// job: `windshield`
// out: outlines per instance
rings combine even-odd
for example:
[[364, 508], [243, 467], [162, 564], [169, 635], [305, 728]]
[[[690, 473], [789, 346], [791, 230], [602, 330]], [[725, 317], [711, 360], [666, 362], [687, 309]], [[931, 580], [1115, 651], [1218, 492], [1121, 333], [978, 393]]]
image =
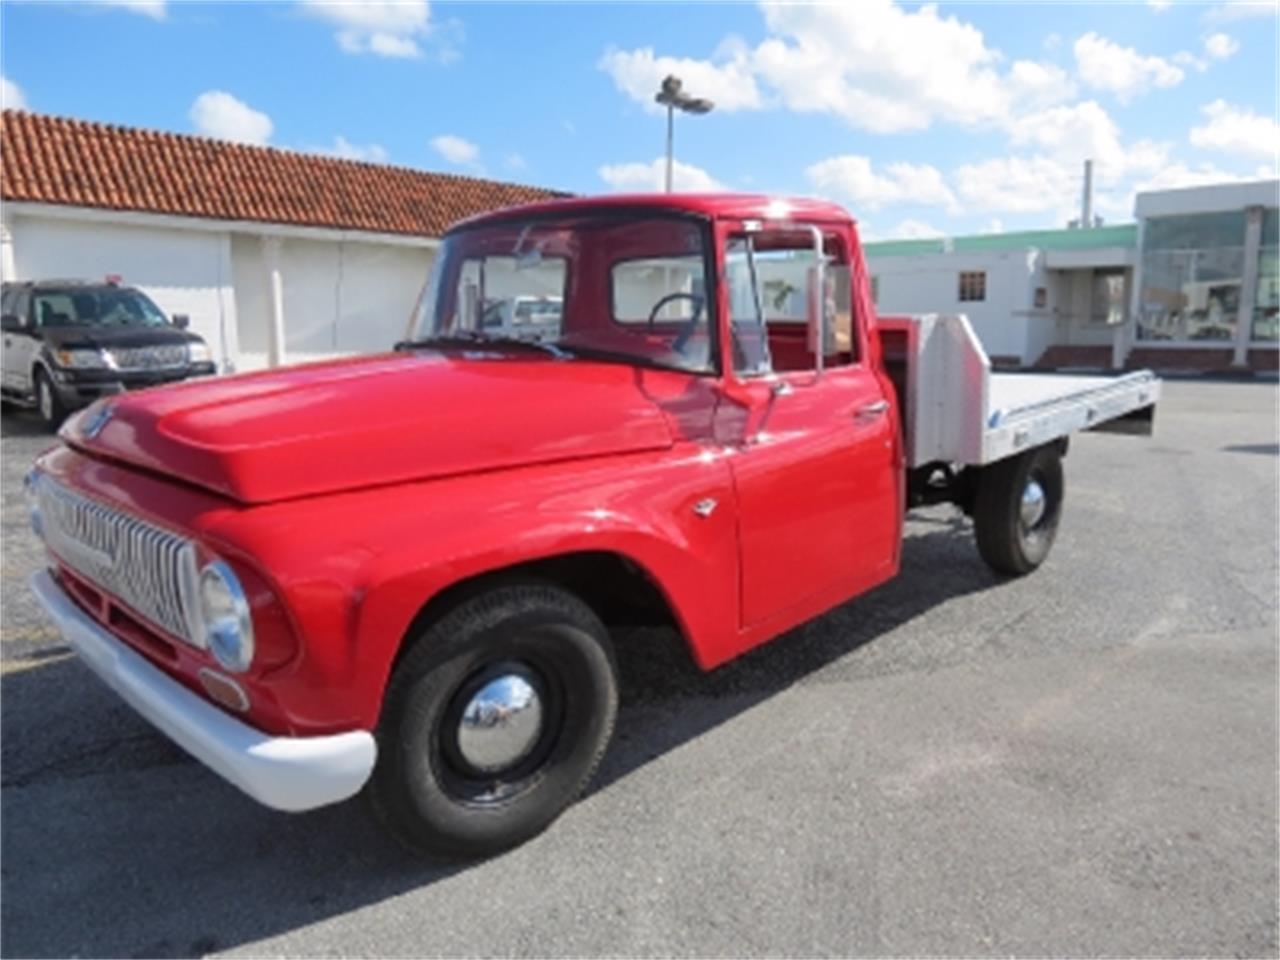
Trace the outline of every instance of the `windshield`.
[[142, 293], [128, 289], [104, 288], [98, 289], [37, 291], [33, 295], [33, 315], [37, 327], [46, 328], [77, 326], [162, 326], [167, 324], [166, 318], [156, 305]]
[[696, 373], [714, 373], [714, 326], [709, 317], [706, 226], [688, 218], [608, 215], [508, 222], [463, 230], [445, 237], [414, 326], [414, 343], [436, 344], [488, 342], [498, 346], [543, 350], [563, 359], [584, 358], [669, 368]]

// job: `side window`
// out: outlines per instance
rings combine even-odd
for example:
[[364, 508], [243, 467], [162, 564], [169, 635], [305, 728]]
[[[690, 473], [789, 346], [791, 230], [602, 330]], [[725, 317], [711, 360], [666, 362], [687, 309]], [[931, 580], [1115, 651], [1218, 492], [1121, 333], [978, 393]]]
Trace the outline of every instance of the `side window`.
[[824, 367], [852, 365], [857, 359], [852, 306], [851, 275], [846, 254], [832, 238], [827, 239], [821, 294], [811, 288], [816, 276], [814, 251], [806, 235], [790, 232], [773, 236], [766, 233], [730, 237], [725, 252], [725, 280], [728, 293], [735, 371], [746, 375], [816, 369], [813, 339], [808, 328], [809, 298], [820, 294], [824, 311]]

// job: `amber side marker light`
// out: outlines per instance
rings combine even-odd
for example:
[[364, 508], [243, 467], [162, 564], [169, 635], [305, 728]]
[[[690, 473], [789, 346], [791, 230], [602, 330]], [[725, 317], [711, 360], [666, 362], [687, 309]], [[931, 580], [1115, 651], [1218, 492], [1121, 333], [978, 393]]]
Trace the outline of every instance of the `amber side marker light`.
[[216, 702], [236, 712], [245, 712], [249, 706], [249, 698], [241, 686], [230, 677], [208, 668], [202, 668], [199, 673], [199, 678], [210, 698]]

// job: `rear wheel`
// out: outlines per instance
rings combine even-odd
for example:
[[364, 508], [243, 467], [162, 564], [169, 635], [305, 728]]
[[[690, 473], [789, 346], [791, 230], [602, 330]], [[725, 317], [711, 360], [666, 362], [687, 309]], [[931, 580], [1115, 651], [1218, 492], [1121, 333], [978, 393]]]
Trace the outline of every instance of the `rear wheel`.
[[984, 468], [979, 480], [974, 511], [975, 535], [980, 555], [991, 568], [1000, 573], [1017, 576], [1026, 574], [1037, 568], [1047, 557], [1056, 536], [1063, 501], [1064, 483], [1061, 456], [1056, 445], [1043, 446]]
[[533, 582], [496, 587], [463, 603], [417, 636], [389, 682], [378, 736], [379, 758], [369, 788], [375, 814], [397, 839], [413, 849], [442, 859], [469, 859], [491, 855], [523, 842], [546, 828], [577, 797], [593, 773], [611, 738], [617, 707], [616, 668], [608, 635], [593, 611], [573, 595], [553, 585]]
[[47, 428], [56, 431], [66, 417], [67, 411], [59, 397], [48, 374], [43, 369], [37, 369], [34, 375], [35, 398], [37, 411], [41, 419]]

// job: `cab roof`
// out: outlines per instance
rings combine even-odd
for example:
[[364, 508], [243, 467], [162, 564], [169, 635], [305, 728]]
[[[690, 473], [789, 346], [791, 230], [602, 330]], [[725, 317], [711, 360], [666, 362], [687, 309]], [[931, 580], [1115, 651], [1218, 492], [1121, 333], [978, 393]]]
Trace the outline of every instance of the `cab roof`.
[[449, 229], [527, 218], [559, 215], [572, 216], [618, 211], [651, 210], [656, 213], [671, 212], [713, 218], [736, 219], [789, 220], [812, 222], [852, 221], [850, 214], [838, 204], [818, 199], [757, 194], [715, 193], [698, 194], [616, 194], [604, 196], [558, 199], [509, 207], [463, 220]]

